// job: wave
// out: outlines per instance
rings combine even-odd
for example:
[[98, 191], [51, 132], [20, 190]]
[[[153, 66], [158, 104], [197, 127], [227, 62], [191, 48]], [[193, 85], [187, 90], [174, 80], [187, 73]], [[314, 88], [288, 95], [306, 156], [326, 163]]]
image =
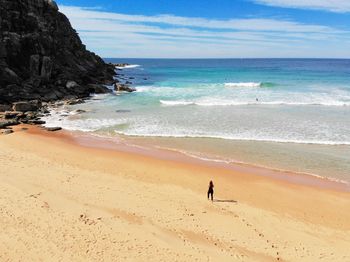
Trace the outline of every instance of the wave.
[[218, 135], [184, 134], [175, 134], [153, 133], [140, 133], [128, 131], [115, 130], [115, 134], [138, 137], [154, 137], [177, 138], [194, 138], [217, 139], [221, 139], [241, 141], [264, 142], [284, 143], [299, 144], [329, 145], [335, 146], [346, 145], [350, 145], [350, 141], [340, 141], [318, 140], [301, 140], [293, 139], [271, 138], [247, 137], [234, 136], [222, 135]]
[[277, 101], [263, 102], [257, 101], [253, 102], [237, 101], [215, 100], [211, 101], [195, 101], [175, 100], [160, 100], [160, 103], [164, 105], [171, 106], [191, 105], [204, 106], [240, 106], [263, 105], [269, 105], [273, 106], [275, 105], [298, 106], [337, 106], [339, 107], [350, 106], [350, 102], [333, 101], [331, 102], [309, 102], [311, 103], [303, 102], [293, 102]]
[[92, 132], [97, 131], [101, 129], [119, 125], [120, 126], [124, 124], [125, 126], [126, 121], [122, 119], [109, 118], [95, 119], [82, 119], [79, 112], [76, 110], [72, 111], [64, 110], [50, 110], [51, 116], [46, 116], [41, 119], [47, 122], [43, 125], [46, 127], [61, 127], [66, 130], [75, 131]]
[[194, 105], [195, 103], [196, 102], [186, 101], [177, 101], [173, 100], [175, 101], [167, 100], [160, 100], [160, 103], [164, 105], [172, 106], [183, 105]]
[[116, 66], [117, 69], [128, 69], [133, 68], [140, 67], [140, 65], [134, 64], [130, 65], [120, 66]]
[[259, 82], [235, 82], [231, 83], [225, 83], [225, 87], [245, 87], [249, 88], [250, 87], [252, 88], [261, 87], [263, 83]]

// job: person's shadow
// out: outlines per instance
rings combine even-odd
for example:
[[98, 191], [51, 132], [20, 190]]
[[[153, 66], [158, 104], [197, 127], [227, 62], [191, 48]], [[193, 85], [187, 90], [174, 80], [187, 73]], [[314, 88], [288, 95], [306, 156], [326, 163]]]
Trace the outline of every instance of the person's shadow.
[[213, 202], [217, 202], [230, 203], [238, 203], [238, 201], [234, 200], [226, 200], [218, 199], [214, 199]]

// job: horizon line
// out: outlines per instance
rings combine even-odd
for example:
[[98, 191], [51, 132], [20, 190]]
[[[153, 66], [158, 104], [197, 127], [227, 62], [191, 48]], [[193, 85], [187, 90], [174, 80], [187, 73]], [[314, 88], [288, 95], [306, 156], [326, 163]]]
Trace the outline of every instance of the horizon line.
[[227, 58], [223, 58], [217, 57], [219, 58], [212, 57], [208, 58], [202, 57], [204, 58], [175, 58], [167, 57], [169, 58], [159, 57], [101, 57], [104, 59], [158, 59], [158, 60], [162, 59], [167, 60], [171, 59], [186, 60], [192, 59], [193, 60], [204, 60], [204, 59], [208, 60], [213, 59], [220, 60], [227, 60], [234, 59], [241, 60], [245, 60], [270, 59], [274, 59], [295, 60], [299, 59], [310, 60], [350, 60], [350, 57], [344, 58], [329, 57], [329, 58], [309, 57], [297, 57], [293, 58], [279, 57], [264, 57], [258, 58], [260, 57], [254, 58], [246, 58], [242, 57], [242, 58], [237, 57]]

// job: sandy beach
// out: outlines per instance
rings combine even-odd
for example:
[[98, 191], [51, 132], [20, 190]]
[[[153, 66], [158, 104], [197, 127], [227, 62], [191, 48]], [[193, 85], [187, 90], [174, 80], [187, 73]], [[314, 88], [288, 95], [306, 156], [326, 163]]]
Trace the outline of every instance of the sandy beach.
[[[133, 152], [111, 149], [82, 146], [66, 131], [51, 133], [35, 128], [23, 130], [19, 126], [14, 134], [0, 136], [0, 212], [0, 221], [2, 228], [0, 235], [0, 261], [226, 261], [350, 261], [350, 193], [333, 187], [316, 187], [260, 175], [255, 172], [238, 171], [179, 159], [170, 159]], [[207, 201], [206, 194], [209, 179], [215, 183], [215, 202]]]

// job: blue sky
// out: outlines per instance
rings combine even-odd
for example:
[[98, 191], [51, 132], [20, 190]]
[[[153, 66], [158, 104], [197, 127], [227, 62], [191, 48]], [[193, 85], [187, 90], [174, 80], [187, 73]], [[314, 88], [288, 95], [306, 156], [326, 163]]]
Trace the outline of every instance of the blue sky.
[[178, 58], [215, 58], [296, 57], [319, 57], [350, 58], [350, 0], [194, 0], [57, 0], [61, 11], [66, 14], [88, 48], [103, 57]]

